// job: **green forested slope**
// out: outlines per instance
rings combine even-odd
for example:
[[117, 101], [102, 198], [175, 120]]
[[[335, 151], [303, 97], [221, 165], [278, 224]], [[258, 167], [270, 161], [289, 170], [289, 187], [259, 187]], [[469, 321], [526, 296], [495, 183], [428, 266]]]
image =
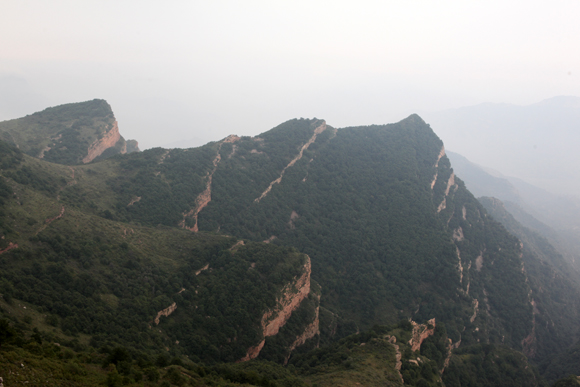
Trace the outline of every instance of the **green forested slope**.
[[[261, 317], [265, 312], [275, 308], [283, 288], [303, 274], [307, 257], [292, 248], [251, 242], [243, 244], [235, 238], [166, 227], [147, 227], [119, 222], [82, 212], [81, 207], [75, 206], [68, 192], [78, 182], [68, 167], [47, 163], [26, 156], [2, 142], [0, 161], [3, 167], [0, 185], [2, 196], [0, 212], [0, 294], [9, 305], [27, 305], [38, 321], [35, 327], [45, 330], [57, 329], [61, 337], [76, 338], [83, 344], [95, 347], [120, 345], [150, 354], [167, 351], [175, 355], [187, 355], [192, 359], [208, 363], [239, 360], [262, 339]], [[311, 320], [318, 301], [300, 306], [307, 316], [292, 316], [290, 323], [299, 331]], [[155, 319], [157, 313], [173, 305], [177, 307], [168, 318], [162, 316], [158, 325]], [[18, 323], [10, 311], [0, 310], [3, 316]]]
[[[271, 368], [288, 380], [298, 376], [304, 383], [324, 385], [338, 379], [354, 381], [357, 373], [383, 373], [376, 383], [391, 382], [392, 362], [382, 369], [376, 361], [391, 358], [393, 346], [383, 342], [390, 329], [374, 327], [409, 319], [424, 322], [435, 317], [440, 331], [435, 342], [420, 350], [424, 366], [403, 365], [406, 384], [436, 385], [446, 359], [450, 365], [443, 374], [444, 383], [477, 379], [482, 367], [496, 373], [480, 385], [494, 385], [503, 376], [507, 386], [515, 379], [541, 384], [519, 351], [533, 349], [538, 361], [555, 355], [560, 333], [535, 328], [538, 321], [533, 305], [538, 275], [524, 264], [527, 252], [484, 208], [455, 176], [439, 139], [418, 116], [414, 115], [396, 124], [334, 129], [321, 120], [294, 119], [256, 137], [231, 137], [194, 149], [152, 149], [138, 154], [120, 155], [87, 165], [63, 166], [34, 159], [2, 143], [0, 193], [3, 201], [0, 222], [4, 238], [0, 240], [0, 292], [11, 300], [25, 303], [44, 316], [37, 327], [80, 343], [112, 355], [117, 345], [151, 357], [167, 349], [171, 356], [186, 356], [196, 363], [197, 376], [213, 371], [218, 378], [247, 366], [203, 371], [198, 366], [240, 360], [249, 348], [266, 339], [259, 358], [289, 364], [289, 368]], [[275, 308], [283, 288], [303, 272], [306, 254], [311, 258], [313, 289], [275, 336], [264, 337], [259, 323], [264, 312]], [[366, 332], [376, 347], [353, 349], [371, 342], [352, 340], [336, 345], [340, 339], [357, 332]], [[309, 327], [316, 333], [291, 355], [288, 348]], [[356, 354], [348, 364], [327, 358], [331, 352]], [[178, 307], [156, 325], [156, 313], [174, 304]], [[545, 288], [544, 302], [550, 303], [558, 289]], [[504, 359], [500, 368], [486, 363], [490, 357]], [[15, 327], [22, 322], [4, 313], [10, 324]], [[449, 348], [459, 348], [457, 355], [447, 358]], [[230, 377], [230, 383], [243, 383], [242, 377]], [[247, 244], [232, 248], [242, 237]], [[30, 341], [32, 325], [23, 335]], [[251, 384], [268, 385], [268, 378]], [[134, 365], [140, 355], [130, 354]], [[264, 376], [270, 371], [263, 369], [256, 374]], [[416, 361], [409, 352], [404, 359]]]
[[[321, 306], [335, 316], [343, 334], [378, 323], [391, 323], [407, 317], [424, 320], [434, 317], [446, 323], [453, 342], [476, 343], [481, 340], [507, 344], [522, 350], [522, 342], [532, 331], [533, 315], [526, 275], [522, 270], [522, 251], [518, 240], [492, 219], [458, 179], [452, 179], [452, 170], [446, 156], [439, 157], [443, 145], [430, 128], [416, 115], [396, 124], [335, 130], [319, 120], [293, 120], [254, 138], [242, 138], [210, 144], [196, 149], [167, 151], [156, 149], [136, 155], [106, 161], [119, 175], [108, 179], [107, 195], [122, 198], [102, 212], [111, 218], [154, 225], [158, 224], [194, 226], [195, 218], [186, 216], [198, 211], [197, 222], [199, 229], [295, 247], [312, 257], [313, 276], [322, 286]], [[210, 189], [209, 200], [200, 207], [198, 199]], [[89, 185], [79, 182], [78, 192], [89, 191]]]

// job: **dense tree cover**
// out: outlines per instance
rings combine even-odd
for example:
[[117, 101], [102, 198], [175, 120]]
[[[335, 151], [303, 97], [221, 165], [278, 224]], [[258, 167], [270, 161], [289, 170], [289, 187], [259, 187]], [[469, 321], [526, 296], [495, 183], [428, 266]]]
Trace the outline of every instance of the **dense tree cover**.
[[[532, 318], [525, 275], [521, 273], [519, 242], [485, 214], [484, 210], [458, 178], [456, 187], [447, 188], [452, 172], [448, 159], [443, 156], [435, 167], [442, 144], [429, 127], [415, 115], [397, 124], [343, 129], [335, 131], [331, 128], [322, 133], [295, 164], [286, 170], [280, 183], [274, 184], [269, 194], [259, 202], [255, 201], [297, 152], [299, 145], [305, 143], [304, 126], [308, 122], [311, 132], [320, 123], [295, 120], [273, 130], [274, 135], [285, 130], [285, 142], [290, 137], [296, 143], [277, 169], [272, 168], [273, 153], [268, 142], [245, 138], [235, 143], [236, 153], [219, 164], [212, 181], [212, 202], [198, 215], [201, 230], [216, 230], [257, 240], [275, 237], [274, 243], [294, 246], [312, 257], [314, 277], [322, 286], [322, 305], [340, 316], [342, 325], [349, 320], [363, 328], [409, 316], [421, 321], [434, 317], [446, 323], [451, 339], [458, 341], [465, 326], [472, 328], [463, 337], [468, 343], [483, 339], [501, 342], [506, 340], [516, 347], [530, 333]], [[489, 314], [481, 313], [478, 321], [471, 323], [474, 297], [491, 309]], [[451, 244], [452, 232], [460, 226], [464, 229], [464, 240]], [[483, 253], [487, 264], [477, 271], [475, 260]], [[456, 244], [459, 248], [464, 270], [461, 284]], [[444, 199], [447, 205], [439, 214], [436, 209]]]
[[[21, 247], [0, 256], [0, 292], [39, 307], [42, 312], [47, 314], [46, 323], [60, 327], [68, 335], [88, 334], [92, 336], [91, 345], [98, 346], [111, 342], [151, 351], [174, 342], [180, 343], [175, 350], [189, 354], [192, 359], [208, 362], [237, 360], [243, 357], [247, 349], [261, 340], [260, 321], [262, 314], [276, 305], [281, 289], [304, 271], [304, 256], [289, 248], [250, 243], [233, 253], [227, 249], [236, 241], [229, 238], [215, 238], [209, 243], [201, 244], [181, 238], [182, 248], [181, 258], [170, 265], [158, 265], [154, 256], [144, 254], [126, 242], [115, 244], [101, 233], [88, 237], [69, 230], [65, 233], [45, 230], [32, 239], [29, 247]], [[175, 302], [178, 308], [170, 318], [161, 318], [162, 335], [157, 329], [149, 329], [157, 312], [168, 307]], [[313, 313], [314, 305], [305, 304], [306, 313]], [[208, 264], [208, 269], [195, 274]]]
[[547, 386], [534, 368], [528, 366], [526, 359], [522, 354], [502, 345], [480, 344], [456, 350], [449, 365], [443, 374], [442, 378], [446, 386], [450, 387], [503, 386]]
[[121, 346], [103, 346], [97, 349], [82, 344], [77, 340], [62, 340], [56, 345], [54, 334], [29, 329], [27, 323], [0, 319], [0, 373], [6, 385], [26, 384], [34, 386], [87, 386], [104, 385], [112, 387], [129, 386], [243, 386], [280, 387], [305, 386], [304, 382], [295, 374], [277, 364], [269, 362], [252, 362], [241, 364], [224, 364], [209, 366], [192, 362], [186, 358], [178, 357], [171, 358], [166, 354], [152, 356], [148, 353]]
[[[43, 315], [42, 326], [61, 329], [64, 334], [73, 337], [89, 337], [88, 344], [94, 347], [121, 345], [148, 353], [167, 347], [174, 353], [187, 353], [191, 358], [208, 363], [240, 360], [249, 348], [262, 340], [260, 322], [263, 314], [276, 306], [282, 290], [304, 273], [306, 257], [293, 248], [249, 242], [229, 249], [238, 242], [236, 238], [203, 234], [195, 235], [188, 231], [163, 227], [149, 228], [115, 222], [76, 211], [73, 202], [82, 198], [71, 194], [75, 186], [53, 178], [59, 174], [52, 169], [40, 169], [41, 162], [28, 163], [4, 170], [2, 180], [9, 188], [0, 222], [14, 226], [13, 230], [3, 229], [3, 249], [13, 242], [19, 245], [0, 254], [0, 292], [6, 300], [17, 300], [35, 306]], [[318, 302], [305, 302], [291, 324], [295, 331], [310, 321]], [[157, 313], [175, 304], [177, 308], [170, 318], [162, 317], [158, 329], [153, 329]], [[59, 219], [59, 197], [64, 206]], [[22, 216], [28, 217], [28, 221], [22, 222]], [[11, 195], [13, 189], [18, 195]]]
[[[217, 153], [217, 145], [211, 144], [195, 150], [166, 150], [157, 148], [140, 153], [134, 153], [126, 157], [120, 158], [119, 173], [116, 177], [109, 180], [108, 184], [117, 196], [115, 207], [111, 209], [116, 219], [154, 225], [161, 224], [175, 227], [184, 219], [183, 214], [195, 206], [195, 198], [205, 189], [205, 178]], [[141, 197], [139, 201], [130, 206], [127, 205], [136, 197]]]

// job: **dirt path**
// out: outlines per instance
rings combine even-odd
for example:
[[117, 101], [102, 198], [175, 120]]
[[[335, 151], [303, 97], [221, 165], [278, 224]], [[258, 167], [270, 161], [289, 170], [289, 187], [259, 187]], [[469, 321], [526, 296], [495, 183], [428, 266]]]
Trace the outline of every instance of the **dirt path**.
[[292, 160], [290, 162], [282, 171], [279, 177], [270, 183], [269, 187], [257, 198], [254, 201], [258, 203], [270, 192], [274, 184], [280, 184], [286, 170], [294, 165], [298, 161], [302, 158], [304, 151], [307, 150], [310, 145], [315, 142], [318, 135], [327, 129], [326, 122], [324, 122], [315, 129], [313, 135], [301, 148], [298, 155]]

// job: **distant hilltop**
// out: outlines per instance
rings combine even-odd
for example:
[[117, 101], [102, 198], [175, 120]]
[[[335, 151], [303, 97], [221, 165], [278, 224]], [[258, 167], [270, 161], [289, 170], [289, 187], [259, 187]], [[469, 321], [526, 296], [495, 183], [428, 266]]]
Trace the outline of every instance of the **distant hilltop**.
[[102, 159], [110, 157], [116, 154], [123, 154], [139, 151], [137, 140], [125, 140], [120, 134], [117, 122], [110, 106], [105, 100], [95, 99], [90, 101], [67, 104], [49, 108], [22, 118], [0, 122], [0, 139], [13, 144], [28, 155], [56, 163], [70, 165], [88, 163], [96, 159]]

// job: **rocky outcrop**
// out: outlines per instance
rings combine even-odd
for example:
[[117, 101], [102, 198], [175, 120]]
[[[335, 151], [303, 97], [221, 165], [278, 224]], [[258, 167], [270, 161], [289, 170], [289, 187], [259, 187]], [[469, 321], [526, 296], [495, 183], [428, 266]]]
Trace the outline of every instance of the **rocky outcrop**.
[[[97, 157], [101, 155], [105, 150], [114, 146], [121, 138], [118, 127], [117, 121], [115, 121], [112, 128], [104, 134], [102, 138], [96, 140], [90, 145], [88, 149], [87, 154], [83, 159], [83, 163], [89, 163]], [[124, 147], [120, 153], [126, 153], [126, 147]]]
[[474, 299], [473, 302], [474, 310], [473, 314], [470, 318], [470, 322], [473, 323], [475, 320], [477, 316], [478, 308], [479, 304], [477, 299]]
[[19, 247], [18, 244], [12, 243], [14, 242], [9, 242], [8, 246], [0, 251], [0, 255], [6, 252]]
[[195, 274], [196, 276], [200, 274], [202, 272], [208, 269], [209, 267], [209, 263], [207, 264], [203, 267], [195, 272]]
[[435, 184], [437, 180], [438, 174], [437, 167], [438, 169], [438, 164], [441, 159], [445, 154], [445, 149], [446, 148], [442, 147], [439, 154], [438, 153], [438, 157], [434, 165], [434, 167], [436, 170], [436, 171], [431, 183], [431, 189], [433, 189]]
[[[452, 172], [448, 180], [446, 189], [445, 191], [445, 195], [441, 203], [438, 208], [437, 212], [441, 212], [442, 210], [446, 208], [446, 199], [449, 194], [452, 187], [456, 190], [458, 186], [455, 183], [455, 176]], [[434, 186], [434, 183], [431, 185]]]
[[138, 142], [137, 140], [132, 139], [130, 140], [126, 140], [126, 150], [127, 154], [133, 153], [134, 152], [138, 152], [140, 151], [139, 147]]
[[420, 349], [422, 342], [430, 336], [434, 334], [435, 327], [436, 325], [435, 318], [434, 318], [430, 320], [429, 319], [427, 324], [418, 324], [412, 320], [411, 323], [413, 325], [412, 336], [408, 343], [411, 347], [412, 351], [416, 351]]
[[458, 228], [454, 230], [453, 235], [453, 240], [459, 242], [464, 240], [463, 228], [460, 226]]
[[307, 255], [303, 274], [292, 282], [284, 287], [281, 297], [277, 300], [277, 304], [276, 308], [265, 313], [262, 318], [261, 323], [263, 329], [263, 333], [265, 337], [276, 335], [280, 329], [290, 317], [293, 311], [296, 310], [303, 300], [307, 297], [310, 292], [311, 260]]
[[481, 271], [483, 264], [483, 252], [480, 252], [480, 255], [476, 258], [475, 262], [477, 271]]
[[127, 207], [131, 206], [135, 203], [139, 202], [141, 199], [141, 197], [139, 196], [135, 196], [137, 197], [132, 198], [128, 205], [127, 206]]
[[290, 220], [288, 221], [288, 225], [290, 229], [295, 229], [294, 221], [298, 219], [300, 216], [293, 210], [290, 216]]
[[286, 170], [294, 165], [298, 161], [302, 158], [304, 151], [307, 150], [310, 145], [315, 142], [318, 135], [327, 129], [326, 122], [323, 120], [322, 124], [315, 128], [313, 135], [301, 148], [298, 155], [292, 160], [290, 162], [282, 171], [279, 177], [270, 183], [269, 187], [257, 198], [254, 201], [258, 203], [270, 192], [274, 184], [280, 184], [284, 175]]
[[164, 316], [167, 317], [173, 313], [176, 310], [177, 306], [175, 302], [171, 305], [171, 306], [158, 312], [156, 317], [154, 320], [155, 324], [158, 325], [160, 321], [160, 317]]
[[[310, 258], [306, 256], [303, 273], [283, 288], [281, 296], [277, 300], [277, 305], [271, 310], [264, 313], [261, 320], [262, 334], [263, 338], [259, 344], [253, 347], [249, 348], [245, 356], [240, 361], [247, 361], [256, 358], [259, 354], [265, 343], [265, 338], [276, 335], [279, 331], [286, 323], [294, 311], [299, 307], [303, 300], [307, 298], [310, 292], [311, 262]], [[318, 317], [316, 318], [312, 330], [318, 331], [319, 327]]]
[[460, 285], [462, 284], [463, 278], [463, 268], [460, 251], [458, 247], [456, 245], [456, 251], [458, 259], [458, 266], [460, 277]]

